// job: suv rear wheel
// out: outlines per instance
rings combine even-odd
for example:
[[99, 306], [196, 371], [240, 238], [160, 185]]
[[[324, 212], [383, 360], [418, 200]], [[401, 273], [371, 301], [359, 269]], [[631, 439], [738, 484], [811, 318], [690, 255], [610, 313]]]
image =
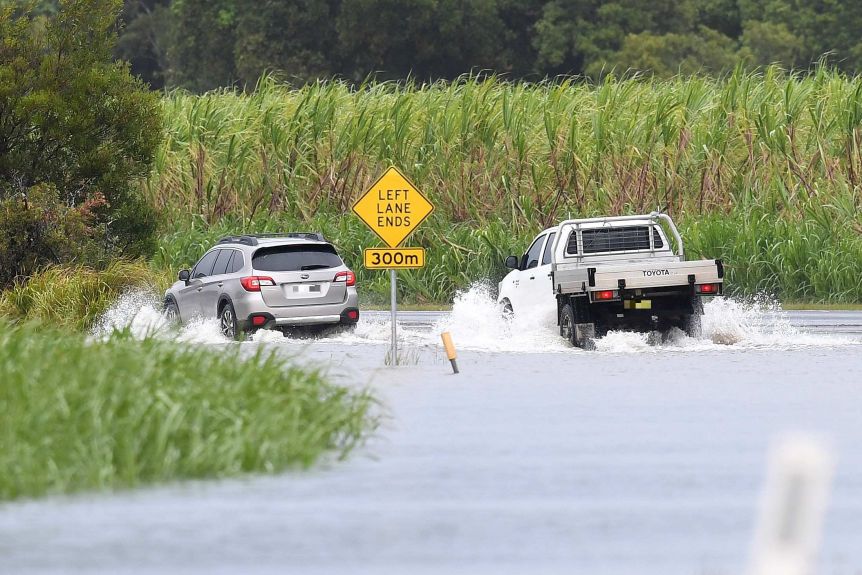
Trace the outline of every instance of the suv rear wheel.
[[233, 306], [230, 302], [226, 302], [222, 307], [219, 316], [220, 332], [226, 337], [230, 339], [236, 339], [237, 333], [237, 323], [236, 314]]

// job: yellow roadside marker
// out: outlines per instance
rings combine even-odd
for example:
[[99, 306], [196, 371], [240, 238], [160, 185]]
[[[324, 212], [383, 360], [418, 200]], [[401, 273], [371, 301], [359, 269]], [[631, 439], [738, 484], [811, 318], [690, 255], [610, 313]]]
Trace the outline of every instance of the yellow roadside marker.
[[459, 371], [457, 364], [457, 357], [456, 352], [451, 336], [449, 332], [442, 332], [441, 336], [447, 355], [447, 356], [451, 363], [454, 373], [458, 375]]

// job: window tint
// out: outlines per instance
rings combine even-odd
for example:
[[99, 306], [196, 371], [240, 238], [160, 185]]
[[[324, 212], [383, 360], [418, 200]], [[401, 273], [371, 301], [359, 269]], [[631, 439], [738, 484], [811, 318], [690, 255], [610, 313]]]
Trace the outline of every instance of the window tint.
[[214, 265], [212, 275], [222, 275], [227, 273], [227, 267], [232, 256], [235, 250], [224, 249], [221, 250], [217, 259]]
[[570, 255], [578, 255], [578, 247], [577, 232], [574, 230], [572, 230], [569, 236], [567, 243], [566, 253]]
[[655, 247], [659, 248], [663, 247], [660, 237], [655, 229], [648, 226], [633, 226], [629, 227], [607, 227], [592, 229], [586, 229], [582, 231], [583, 249], [584, 254], [592, 253], [637, 250], [648, 250], [650, 246], [649, 234], [651, 229], [653, 230]]
[[551, 261], [552, 253], [551, 253], [556, 234], [556, 232], [552, 232], [548, 237], [547, 243], [545, 247], [542, 259], [542, 265], [548, 265]]
[[192, 278], [198, 278], [205, 277], [210, 275], [214, 264], [220, 250], [214, 250], [207, 253], [195, 266], [192, 273]]
[[654, 226], [653, 230], [654, 244], [654, 248], [659, 249], [664, 247], [663, 242], [661, 236], [658, 232], [658, 231]]
[[325, 244], [313, 244], [309, 245], [297, 245], [279, 246], [259, 249], [253, 254], [252, 265], [255, 270], [276, 272], [283, 271], [298, 271], [331, 268], [343, 265], [342, 260], [337, 254], [333, 246]]
[[541, 252], [543, 242], [546, 236], [541, 234], [533, 243], [525, 255], [522, 261], [522, 269], [530, 269], [537, 266]]
[[230, 263], [230, 273], [235, 273], [240, 271], [244, 266], [244, 258], [242, 252], [238, 251], [234, 251], [234, 256]]

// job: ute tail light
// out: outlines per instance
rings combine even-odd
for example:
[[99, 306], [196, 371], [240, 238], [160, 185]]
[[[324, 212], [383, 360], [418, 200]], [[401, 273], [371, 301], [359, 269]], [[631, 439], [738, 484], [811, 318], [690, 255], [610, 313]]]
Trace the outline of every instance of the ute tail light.
[[260, 292], [262, 287], [274, 286], [276, 285], [274, 281], [271, 277], [263, 276], [247, 276], [240, 279], [240, 283], [245, 290], [251, 292]]
[[594, 292], [594, 301], [606, 301], [616, 299], [618, 298], [618, 291], [614, 290], [605, 290], [601, 291]]
[[700, 294], [709, 294], [714, 295], [720, 293], [720, 284], [712, 283], [714, 284], [701, 284], [696, 286], [696, 292]]
[[343, 271], [337, 273], [333, 281], [336, 282], [345, 282], [347, 287], [355, 286], [356, 282], [356, 277], [354, 272], [350, 271]]

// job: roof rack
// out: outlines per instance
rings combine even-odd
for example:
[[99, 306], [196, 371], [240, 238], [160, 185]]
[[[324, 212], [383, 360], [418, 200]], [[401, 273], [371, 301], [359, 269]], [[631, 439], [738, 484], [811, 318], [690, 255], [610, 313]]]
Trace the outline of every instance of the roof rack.
[[323, 242], [327, 241], [321, 232], [290, 232], [287, 233], [253, 234], [249, 235], [227, 236], [222, 238], [216, 243], [220, 244], [233, 243], [238, 243], [251, 246], [255, 246], [259, 245], [259, 239], [274, 238], [290, 238], [303, 239]]
[[287, 233], [274, 233], [256, 234], [249, 236], [251, 237], [263, 239], [264, 238], [279, 238], [283, 237], [313, 240], [323, 242], [327, 241], [321, 232], [289, 232]]
[[259, 245], [256, 238], [249, 236], [228, 236], [220, 239], [216, 244], [238, 243], [253, 246]]

